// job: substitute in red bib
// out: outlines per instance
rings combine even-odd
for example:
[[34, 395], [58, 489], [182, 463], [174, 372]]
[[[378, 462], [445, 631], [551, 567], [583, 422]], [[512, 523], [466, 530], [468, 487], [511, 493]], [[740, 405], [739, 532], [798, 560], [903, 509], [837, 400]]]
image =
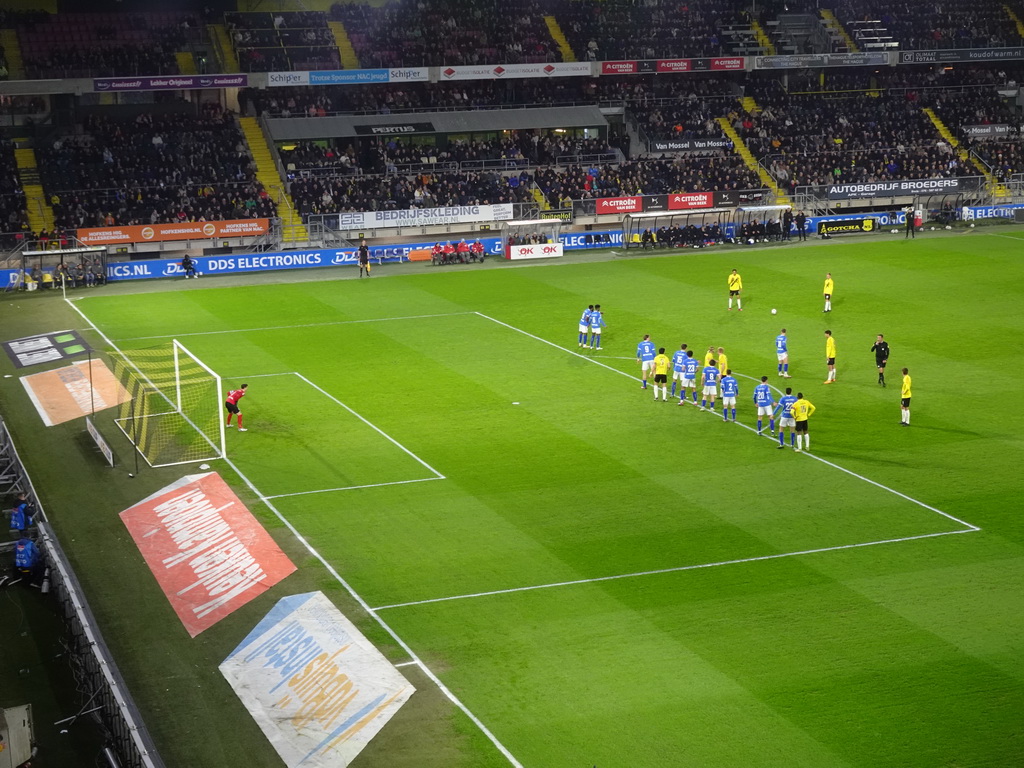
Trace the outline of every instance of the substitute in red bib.
[[232, 427], [232, 416], [237, 415], [239, 432], [247, 431], [243, 426], [243, 416], [238, 405], [239, 401], [246, 394], [247, 384], [243, 384], [240, 388], [229, 392], [225, 402], [225, 406], [228, 412], [226, 427]]

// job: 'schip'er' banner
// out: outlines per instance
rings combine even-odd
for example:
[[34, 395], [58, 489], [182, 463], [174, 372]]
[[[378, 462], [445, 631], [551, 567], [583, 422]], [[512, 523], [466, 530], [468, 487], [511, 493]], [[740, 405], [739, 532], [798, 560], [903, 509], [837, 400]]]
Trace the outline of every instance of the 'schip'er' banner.
[[126, 510], [120, 516], [164, 592], [190, 635], [194, 637], [274, 585], [297, 569], [219, 475], [213, 472], [185, 477]]
[[258, 236], [269, 232], [269, 220], [265, 218], [230, 220], [206, 222], [186, 222], [174, 224], [132, 225], [120, 227], [87, 228], [77, 230], [77, 238], [85, 245], [103, 245], [148, 242]]

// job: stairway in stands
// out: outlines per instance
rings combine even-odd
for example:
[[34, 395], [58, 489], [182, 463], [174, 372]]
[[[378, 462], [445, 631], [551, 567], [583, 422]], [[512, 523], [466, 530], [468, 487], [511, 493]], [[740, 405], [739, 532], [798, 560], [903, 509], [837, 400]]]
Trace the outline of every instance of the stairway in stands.
[[556, 18], [552, 15], [546, 15], [543, 18], [551, 36], [557, 45], [561, 54], [563, 62], [576, 62], [577, 58], [561, 28]]
[[751, 21], [751, 27], [755, 35], [755, 39], [764, 51], [765, 55], [776, 55], [777, 51], [774, 45], [762, 26], [756, 19]]
[[1017, 32], [1020, 37], [1024, 37], [1024, 20], [1008, 5], [1004, 5], [1003, 8], [1006, 13], [1015, 26]]
[[25, 75], [23, 61], [19, 42], [15, 29], [2, 29], [0, 32], [0, 45], [3, 49], [7, 64], [9, 79], [13, 80], [24, 79]]
[[837, 19], [832, 11], [827, 9], [820, 9], [819, 12], [825, 27], [845, 42], [848, 52], [854, 53], [860, 50], [841, 22]]
[[[52, 231], [54, 227], [54, 213], [45, 196], [38, 171], [36, 157], [33, 148], [17, 148], [14, 153], [19, 176], [25, 196], [30, 229], [35, 233], [45, 230]], [[18, 145], [26, 143], [26, 139], [16, 139], [14, 144]]]
[[238, 73], [240, 68], [239, 64], [233, 45], [231, 38], [224, 24], [212, 24], [207, 27], [215, 48], [218, 52], [221, 64], [225, 73]]
[[257, 179], [264, 187], [273, 200], [277, 203], [279, 217], [282, 223], [282, 235], [286, 244], [305, 243], [308, 239], [308, 234], [299, 214], [295, 210], [294, 204], [283, 183], [275, 164], [265, 136], [256, 118], [252, 117], [240, 117], [239, 123], [257, 167]]
[[942, 120], [932, 108], [928, 107], [922, 109], [925, 115], [929, 118], [940, 135], [956, 152], [959, 159], [963, 162], [969, 162], [986, 178], [991, 192], [995, 198], [1009, 198], [1010, 193], [1007, 187], [998, 181], [987, 166], [979, 159], [960, 146], [960, 142], [952, 133]]
[[198, 74], [193, 54], [189, 51], [181, 51], [175, 53], [175, 58], [179, 69], [179, 73], [183, 75], [194, 75]]
[[[727, 117], [720, 117], [716, 119], [726, 136], [732, 141], [734, 152], [742, 158], [746, 166], [757, 175], [763, 185], [772, 191], [776, 204], [781, 205], [791, 204], [789, 198], [779, 187], [776, 181], [756, 159], [732, 125]], [[744, 108], [753, 115], [760, 110], [752, 98], [746, 97], [740, 101], [750, 103], [751, 108], [747, 108], [744, 102]]]
[[333, 36], [339, 51], [341, 62], [344, 69], [360, 69], [360, 64], [357, 55], [345, 28], [343, 23], [339, 21], [329, 21], [328, 26]]

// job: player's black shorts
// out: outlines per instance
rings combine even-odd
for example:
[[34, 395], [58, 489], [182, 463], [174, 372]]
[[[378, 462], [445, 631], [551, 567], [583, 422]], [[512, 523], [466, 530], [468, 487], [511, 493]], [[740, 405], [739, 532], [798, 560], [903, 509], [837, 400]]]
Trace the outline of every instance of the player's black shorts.
[[831, 298], [831, 294], [825, 292], [824, 297], [826, 300], [830, 300]]
[[736, 296], [740, 295], [740, 290], [730, 290], [729, 293], [730, 296]]
[[804, 433], [808, 432], [808, 423], [807, 419], [802, 421], [795, 421], [795, 430], [798, 434], [802, 432]]
[[832, 366], [836, 365], [835, 364], [835, 359], [834, 357], [830, 357], [828, 358], [827, 359], [827, 365]]
[[236, 403], [229, 402], [225, 401], [225, 406], [228, 412], [234, 414], [238, 414], [240, 411]]
[[876, 367], [884, 369], [886, 367], [887, 359], [880, 359], [876, 358]]
[[911, 398], [901, 398], [901, 406], [905, 408], [909, 408], [910, 404]]
[[667, 374], [655, 374], [654, 381], [655, 384], [663, 384], [667, 383]]

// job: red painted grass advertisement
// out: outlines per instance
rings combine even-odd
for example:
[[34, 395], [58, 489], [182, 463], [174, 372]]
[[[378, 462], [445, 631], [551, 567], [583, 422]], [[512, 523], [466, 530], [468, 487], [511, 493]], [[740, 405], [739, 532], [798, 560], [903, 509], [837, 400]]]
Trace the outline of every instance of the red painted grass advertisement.
[[190, 635], [194, 637], [274, 585], [297, 569], [217, 472], [187, 476], [122, 512], [120, 516], [171, 604]]

